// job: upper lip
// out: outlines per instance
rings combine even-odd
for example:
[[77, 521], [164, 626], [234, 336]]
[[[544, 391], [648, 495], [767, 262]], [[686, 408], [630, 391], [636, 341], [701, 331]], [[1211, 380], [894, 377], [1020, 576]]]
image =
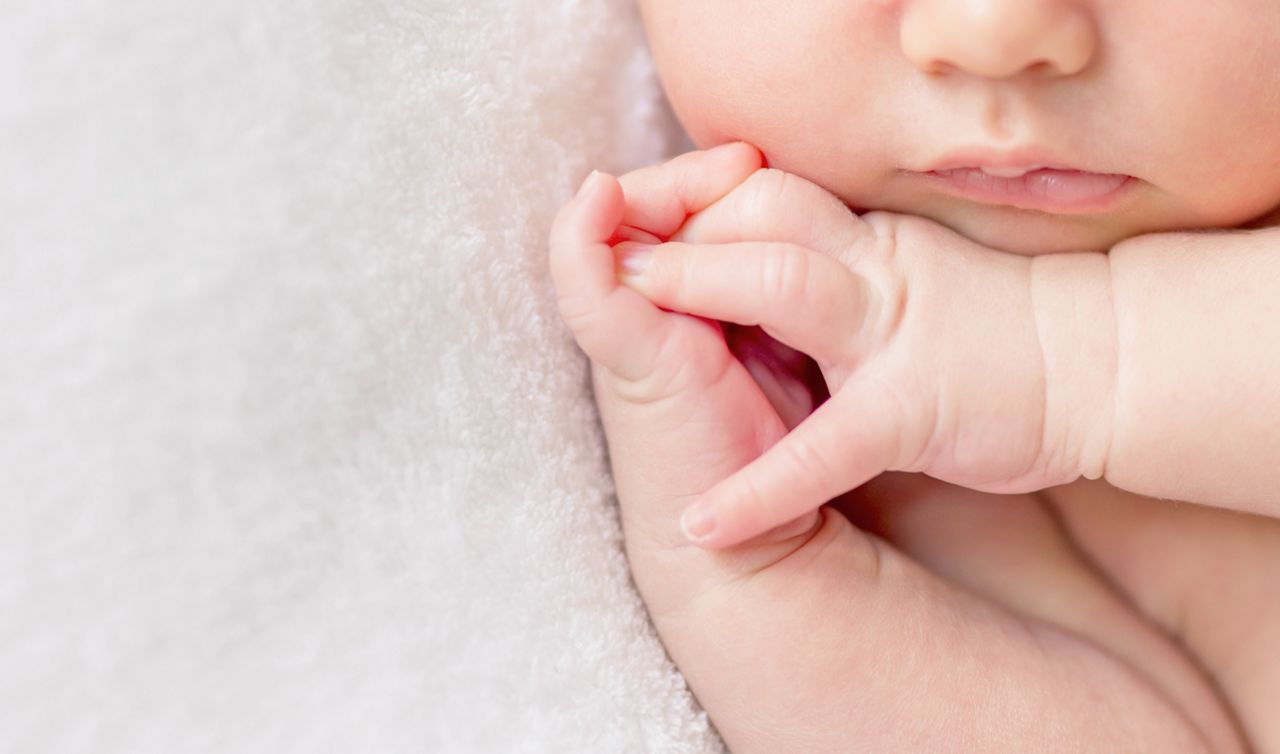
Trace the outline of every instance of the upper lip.
[[1083, 167], [1070, 165], [1041, 149], [1031, 148], [1002, 149], [986, 147], [970, 147], [951, 152], [918, 172], [934, 172], [966, 168], [988, 168], [1004, 170], [1027, 170], [1048, 169], [1109, 174]]

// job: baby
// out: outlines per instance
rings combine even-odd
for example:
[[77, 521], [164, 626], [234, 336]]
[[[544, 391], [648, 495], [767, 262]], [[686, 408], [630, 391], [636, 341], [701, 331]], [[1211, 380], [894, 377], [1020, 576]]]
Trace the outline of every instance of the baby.
[[700, 151], [619, 178], [594, 173], [554, 221], [550, 261], [563, 317], [587, 356], [611, 454], [632, 572], [665, 646], [733, 751], [1280, 751], [1280, 590], [1280, 228], [1280, 4], [1273, 0], [811, 0], [795, 3], [730, 0], [642, 0], [642, 13], [667, 95]]

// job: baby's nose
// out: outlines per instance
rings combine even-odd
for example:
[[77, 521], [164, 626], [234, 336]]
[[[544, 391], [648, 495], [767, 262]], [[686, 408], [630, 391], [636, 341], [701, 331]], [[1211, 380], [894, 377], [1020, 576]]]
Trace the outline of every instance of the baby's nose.
[[1073, 75], [1085, 69], [1094, 56], [1098, 45], [1098, 35], [1092, 15], [1078, 0], [905, 0], [900, 25], [901, 47], [908, 60], [926, 73], [946, 73], [956, 68], [978, 76], [996, 79], [1007, 78], [1030, 69], [1042, 69], [1055, 75]]

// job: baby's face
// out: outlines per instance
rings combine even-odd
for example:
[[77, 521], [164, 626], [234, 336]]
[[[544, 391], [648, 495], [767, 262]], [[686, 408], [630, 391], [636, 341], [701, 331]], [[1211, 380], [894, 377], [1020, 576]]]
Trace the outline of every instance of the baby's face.
[[772, 166], [803, 176], [835, 193], [854, 209], [882, 209], [930, 217], [984, 244], [1021, 253], [1106, 249], [1123, 238], [1157, 230], [1238, 226], [1260, 218], [1280, 206], [1280, 3], [1276, 0], [777, 0], [640, 0], [650, 41], [667, 93], [681, 121], [700, 148], [740, 139], [759, 146]]

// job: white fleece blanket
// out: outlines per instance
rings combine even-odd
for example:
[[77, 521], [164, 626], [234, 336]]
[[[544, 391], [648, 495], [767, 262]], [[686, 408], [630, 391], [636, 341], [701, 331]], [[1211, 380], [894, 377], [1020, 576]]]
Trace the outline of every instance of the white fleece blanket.
[[629, 0], [130, 0], [10, 0], [0, 11], [0, 752], [716, 752], [722, 747], [653, 632], [629, 578], [585, 362], [556, 318], [544, 241], [554, 212], [593, 166], [620, 172], [682, 150], [677, 128], [664, 108]]

